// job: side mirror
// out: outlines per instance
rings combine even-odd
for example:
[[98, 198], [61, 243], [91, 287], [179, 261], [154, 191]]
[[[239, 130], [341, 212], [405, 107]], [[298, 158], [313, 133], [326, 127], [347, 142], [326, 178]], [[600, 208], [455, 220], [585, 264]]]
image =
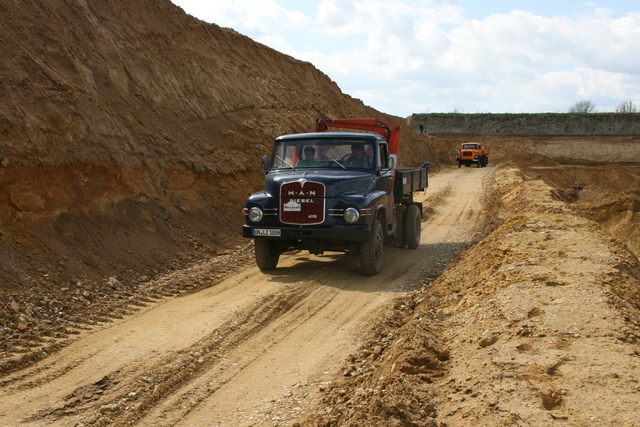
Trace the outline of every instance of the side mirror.
[[265, 173], [268, 171], [269, 167], [269, 158], [267, 155], [263, 155], [261, 165], [262, 165], [262, 169]]
[[391, 154], [389, 157], [388, 162], [389, 169], [394, 169], [396, 166], [397, 161], [397, 157], [395, 154]]

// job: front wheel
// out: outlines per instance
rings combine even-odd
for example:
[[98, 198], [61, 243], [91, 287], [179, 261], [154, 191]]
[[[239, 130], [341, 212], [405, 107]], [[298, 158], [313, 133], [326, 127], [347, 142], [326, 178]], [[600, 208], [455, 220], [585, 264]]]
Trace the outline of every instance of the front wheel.
[[363, 274], [369, 276], [373, 276], [379, 273], [383, 256], [384, 238], [381, 221], [376, 219], [373, 237], [367, 241], [361, 243], [361, 265]]
[[255, 238], [255, 256], [258, 267], [262, 270], [271, 270], [276, 268], [281, 251], [276, 240], [264, 239]]
[[421, 214], [418, 205], [409, 205], [407, 210], [406, 225], [406, 232], [405, 232], [407, 247], [411, 249], [415, 249], [419, 246], [420, 242], [421, 234]]

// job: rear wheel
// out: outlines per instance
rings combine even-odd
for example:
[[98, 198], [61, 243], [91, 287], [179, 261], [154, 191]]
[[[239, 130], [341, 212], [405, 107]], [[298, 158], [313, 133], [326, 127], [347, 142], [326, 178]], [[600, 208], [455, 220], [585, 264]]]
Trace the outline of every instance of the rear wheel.
[[421, 215], [419, 207], [416, 205], [409, 205], [407, 210], [406, 223], [406, 241], [408, 248], [412, 249], [416, 249], [419, 245], [421, 236]]
[[255, 239], [255, 256], [258, 267], [262, 270], [271, 270], [276, 268], [281, 251], [276, 240], [262, 239]]
[[373, 237], [369, 240], [362, 243], [361, 246], [361, 265], [363, 274], [369, 276], [373, 276], [379, 273], [383, 256], [384, 238], [381, 221], [376, 219]]
[[405, 231], [406, 215], [407, 208], [403, 205], [398, 205], [396, 208], [396, 234], [394, 240], [394, 246], [400, 248], [404, 248], [406, 244], [406, 235]]

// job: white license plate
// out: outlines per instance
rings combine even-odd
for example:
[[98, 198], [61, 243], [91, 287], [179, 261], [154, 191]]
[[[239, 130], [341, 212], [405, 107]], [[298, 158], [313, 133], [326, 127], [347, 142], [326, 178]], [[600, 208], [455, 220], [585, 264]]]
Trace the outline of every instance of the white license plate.
[[281, 230], [279, 229], [252, 229], [253, 235], [254, 236], [281, 236]]

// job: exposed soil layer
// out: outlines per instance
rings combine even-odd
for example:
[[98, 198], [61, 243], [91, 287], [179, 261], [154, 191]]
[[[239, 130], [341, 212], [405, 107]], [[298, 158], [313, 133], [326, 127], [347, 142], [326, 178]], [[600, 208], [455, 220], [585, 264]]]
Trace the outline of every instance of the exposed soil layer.
[[[317, 115], [379, 117], [403, 125], [404, 119], [379, 113], [348, 96], [313, 66], [280, 54], [232, 31], [198, 21], [165, 0], [90, 1], [60, 0], [4, 1], [0, 6], [2, 68], [0, 72], [0, 308], [0, 424], [43, 426], [209, 425], [216, 426], [327, 426], [606, 425], [635, 426], [640, 412], [640, 264], [640, 176], [638, 136], [587, 137], [481, 136], [442, 138], [403, 132], [400, 165], [433, 164], [429, 190], [416, 196], [424, 203], [422, 243], [417, 250], [385, 248], [382, 274], [372, 278], [361, 276], [353, 259], [338, 253], [318, 257], [297, 251], [284, 255], [276, 271], [265, 275], [255, 266], [252, 244], [240, 238], [241, 208], [247, 193], [261, 189], [260, 157], [269, 152], [270, 141], [279, 134], [312, 130]], [[489, 168], [454, 167], [456, 147], [464, 140], [478, 140], [492, 147]]]

